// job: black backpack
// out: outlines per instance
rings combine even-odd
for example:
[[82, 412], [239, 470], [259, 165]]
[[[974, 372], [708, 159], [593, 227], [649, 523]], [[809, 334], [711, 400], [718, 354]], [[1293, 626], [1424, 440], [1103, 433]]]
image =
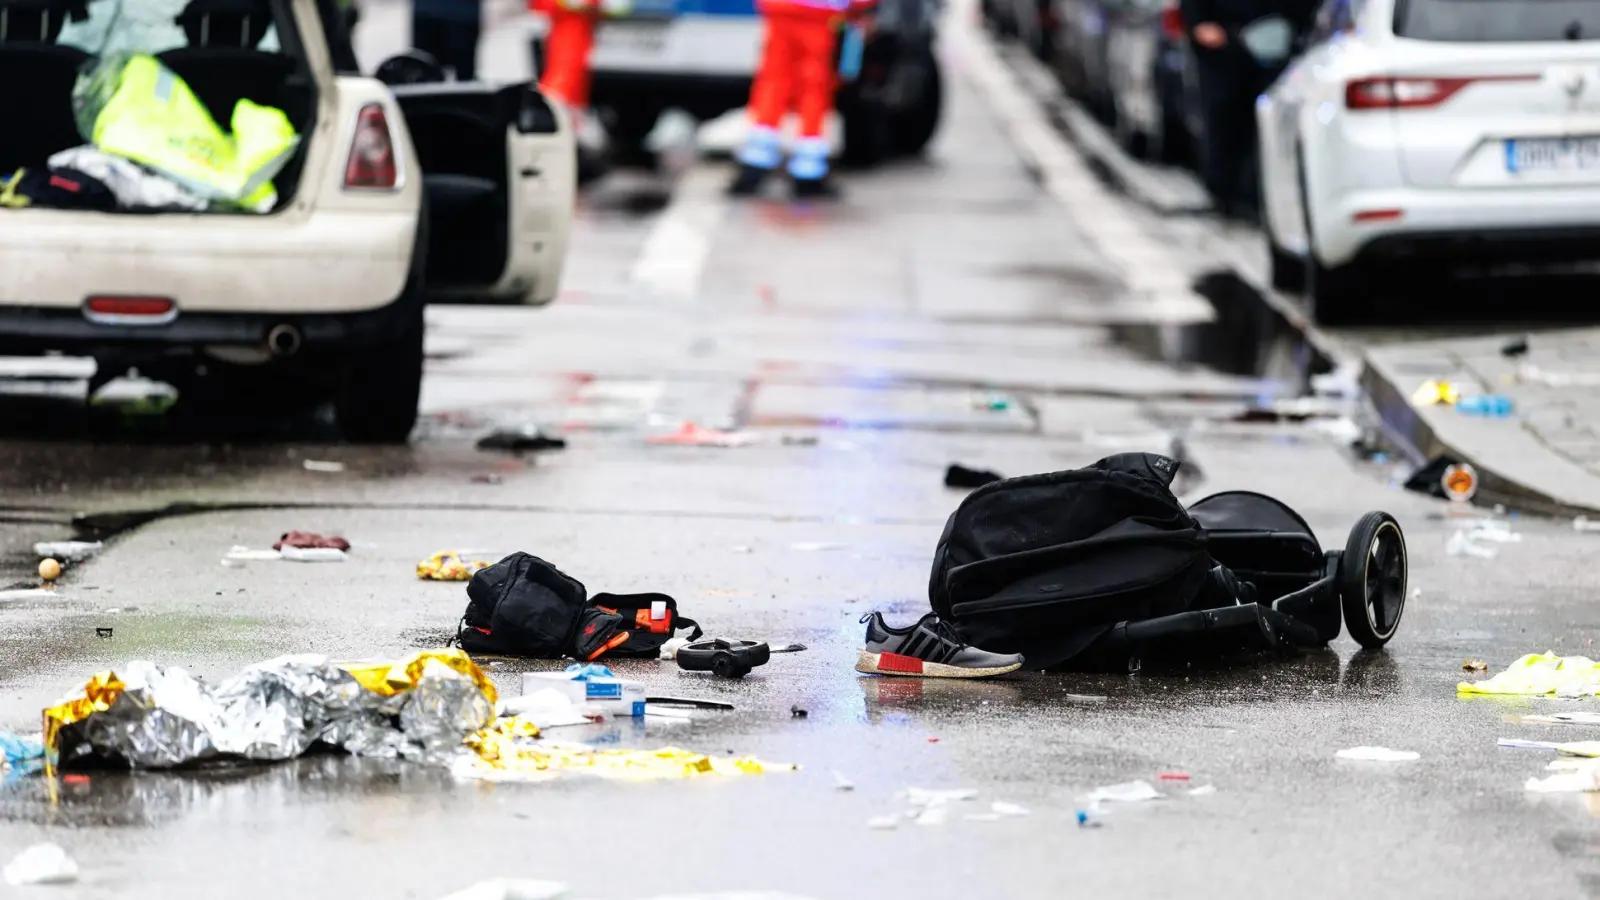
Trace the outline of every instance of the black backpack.
[[552, 659], [567, 657], [588, 661], [604, 656], [653, 658], [678, 629], [692, 628], [691, 641], [702, 636], [697, 623], [678, 615], [676, 600], [664, 594], [598, 594], [588, 599], [584, 585], [544, 560], [519, 551], [474, 574], [467, 588], [469, 603], [458, 629], [457, 643], [469, 653]]
[[949, 519], [936, 550], [929, 588], [931, 608], [973, 646], [994, 652], [1023, 654], [1029, 669], [1053, 669], [1068, 663], [1121, 623], [1187, 611], [1202, 594], [1212, 565], [1203, 530], [1169, 490], [1180, 461], [1154, 454], [1130, 453], [1108, 457], [1082, 469], [1007, 479], [978, 488], [966, 497]]

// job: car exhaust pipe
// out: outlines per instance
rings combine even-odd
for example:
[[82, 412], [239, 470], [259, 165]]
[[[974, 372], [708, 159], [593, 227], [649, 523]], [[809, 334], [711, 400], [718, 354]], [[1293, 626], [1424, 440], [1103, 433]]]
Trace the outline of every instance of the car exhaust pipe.
[[298, 352], [302, 343], [302, 336], [297, 328], [288, 324], [281, 324], [274, 327], [267, 335], [266, 343], [268, 351], [275, 357], [285, 357], [292, 356]]

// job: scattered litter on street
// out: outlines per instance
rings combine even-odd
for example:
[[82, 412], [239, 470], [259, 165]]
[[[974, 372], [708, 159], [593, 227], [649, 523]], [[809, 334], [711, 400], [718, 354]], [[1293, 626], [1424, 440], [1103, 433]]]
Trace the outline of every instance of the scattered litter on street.
[[345, 562], [348, 558], [346, 551], [332, 547], [303, 547], [285, 546], [280, 552], [280, 558], [285, 561], [304, 562]]
[[787, 653], [802, 652], [807, 649], [805, 644], [794, 642], [778, 645], [770, 647], [772, 653]]
[[897, 816], [878, 816], [869, 819], [867, 823], [869, 828], [877, 830], [894, 830], [901, 821], [901, 817]]
[[728, 448], [749, 446], [760, 442], [758, 436], [749, 432], [727, 431], [702, 428], [691, 422], [684, 422], [676, 432], [651, 436], [646, 439], [647, 444], [662, 446], [696, 446]]
[[1157, 775], [1158, 780], [1165, 781], [1190, 781], [1190, 775], [1182, 772], [1162, 772]]
[[675, 659], [677, 651], [689, 643], [688, 638], [676, 637], [669, 640], [663, 644], [660, 653], [660, 659], [671, 660]]
[[342, 462], [307, 459], [303, 461], [303, 468], [308, 471], [323, 473], [336, 473], [345, 472], [346, 466]]
[[700, 698], [687, 698], [659, 696], [650, 696], [646, 698], [647, 705], [676, 706], [702, 710], [731, 711], [735, 709], [735, 705], [727, 702]]
[[95, 629], [97, 638], [106, 639], [112, 639], [115, 630], [111, 627], [98, 627]]
[[972, 801], [980, 794], [977, 789], [956, 789], [934, 790], [912, 787], [907, 789], [899, 795], [911, 806], [918, 807], [939, 806], [954, 802]]
[[291, 531], [282, 535], [278, 541], [274, 543], [273, 549], [281, 552], [290, 549], [331, 549], [347, 552], [351, 549], [349, 542], [341, 536], [326, 536], [311, 532]]
[[1510, 738], [1498, 738], [1497, 747], [1511, 749], [1529, 749], [1553, 751], [1559, 746], [1558, 742], [1539, 741]]
[[1592, 712], [1568, 712], [1560, 713], [1516, 716], [1513, 720], [1526, 724], [1559, 724], [1595, 726], [1600, 724], [1600, 713]]
[[1446, 545], [1446, 552], [1452, 556], [1467, 556], [1483, 559], [1493, 559], [1497, 557], [1499, 552], [1498, 547], [1477, 543], [1467, 531], [1457, 530], [1452, 535]]
[[4, 878], [12, 886], [62, 884], [76, 882], [79, 872], [78, 865], [61, 846], [52, 843], [41, 843], [30, 846], [15, 857], [4, 867]]
[[806, 719], [809, 714], [807, 710], [798, 706], [791, 706], [790, 710], [791, 718], [794, 719]]
[[1484, 394], [1459, 398], [1455, 404], [1457, 412], [1465, 415], [1489, 418], [1506, 418], [1512, 414], [1514, 406], [1512, 400], [1504, 395], [1494, 394]]
[[1530, 777], [1525, 784], [1525, 791], [1536, 793], [1589, 793], [1600, 791], [1600, 759], [1581, 760], [1582, 765], [1565, 772], [1559, 772], [1542, 779], [1535, 777]]
[[832, 774], [834, 781], [834, 789], [841, 791], [846, 792], [855, 790], [855, 784], [838, 771], [834, 770]]
[[1477, 672], [1484, 672], [1488, 670], [1488, 665], [1485, 661], [1478, 659], [1469, 659], [1464, 661], [1462, 667], [1464, 671]]
[[812, 552], [831, 551], [845, 549], [848, 545], [842, 543], [830, 542], [797, 542], [791, 544], [791, 549], [803, 552]]
[[804, 436], [786, 435], [782, 438], [781, 443], [786, 446], [816, 446], [820, 443], [820, 439], [816, 436], [802, 435]]
[[717, 757], [673, 747], [651, 750], [599, 749], [584, 744], [552, 742], [538, 739], [538, 728], [515, 718], [503, 718], [467, 737], [466, 744], [476, 755], [460, 757], [451, 769], [458, 778], [495, 781], [544, 780], [563, 770], [625, 781], [649, 781], [688, 778], [711, 775], [734, 776], [796, 771], [798, 766], [763, 761], [750, 757], [735, 758]]
[[934, 826], [944, 824], [948, 817], [948, 808], [944, 803], [923, 807], [913, 820], [915, 824], [922, 826]]
[[62, 568], [61, 563], [51, 557], [43, 560], [39, 563], [38, 570], [39, 577], [43, 580], [48, 582], [52, 582], [58, 579], [62, 573]]
[[1360, 746], [1337, 751], [1335, 755], [1340, 759], [1361, 761], [1390, 762], [1412, 761], [1420, 759], [1420, 753], [1413, 751], [1396, 750], [1383, 747], [1369, 746]]
[[33, 599], [55, 598], [62, 596], [58, 591], [47, 588], [25, 588], [19, 589], [0, 590], [0, 602]]
[[963, 817], [964, 821], [985, 823], [986, 822], [998, 822], [1004, 817], [999, 814], [990, 812], [992, 813], [984, 813], [968, 814]]
[[1188, 795], [1193, 797], [1206, 796], [1216, 793], [1217, 788], [1213, 785], [1206, 785], [1193, 788], [1188, 791]]
[[995, 482], [1003, 480], [1003, 476], [993, 471], [969, 468], [957, 463], [953, 463], [948, 466], [944, 478], [944, 486], [955, 488], [976, 488]]
[[546, 688], [502, 701], [499, 711], [501, 717], [514, 716], [530, 722], [540, 729], [544, 729], [591, 724], [605, 720], [605, 714], [598, 709], [584, 704], [576, 704], [568, 694], [553, 688]]
[[1432, 405], [1454, 405], [1460, 398], [1459, 390], [1449, 381], [1439, 380], [1429, 380], [1422, 383], [1413, 394], [1411, 398], [1413, 405], [1421, 406]]
[[277, 550], [256, 550], [242, 546], [234, 546], [224, 557], [224, 562], [271, 561], [279, 561], [282, 557], [281, 552]]
[[61, 541], [63, 542], [42, 542], [34, 544], [34, 553], [42, 559], [49, 558], [64, 563], [74, 563], [86, 560], [103, 549], [103, 542]]
[[648, 700], [642, 683], [617, 677], [608, 667], [596, 664], [574, 664], [559, 672], [530, 672], [522, 674], [522, 690], [525, 695], [548, 689], [553, 689], [567, 696], [573, 704], [591, 707], [611, 716], [632, 717], [643, 717]]
[[1572, 523], [1574, 530], [1582, 532], [1591, 532], [1600, 531], [1600, 522], [1591, 521], [1586, 517], [1581, 515], [1574, 518]]
[[438, 900], [558, 900], [570, 894], [570, 886], [564, 883], [518, 879], [499, 878], [479, 882], [466, 888], [443, 897]]
[[1002, 801], [996, 801], [991, 806], [992, 813], [1004, 817], [1017, 817], [1030, 815], [1030, 811], [1026, 808], [1017, 804], [1010, 803]]
[[999, 412], [1007, 411], [1018, 405], [1015, 399], [1004, 394], [991, 393], [987, 394], [978, 394], [973, 396], [970, 401], [973, 408]]
[[474, 484], [497, 485], [503, 483], [503, 476], [493, 473], [479, 473], [470, 477], [469, 481]]
[[469, 581], [476, 572], [489, 566], [489, 562], [480, 560], [468, 561], [463, 559], [462, 551], [447, 550], [438, 552], [418, 563], [416, 569], [417, 577], [422, 580], [458, 582]]
[[1517, 377], [1520, 382], [1539, 384], [1543, 386], [1560, 388], [1571, 387], [1591, 387], [1600, 386], [1600, 372], [1556, 372], [1546, 371], [1530, 363], [1523, 363], [1518, 367]]
[[45, 754], [42, 740], [35, 738], [26, 738], [11, 734], [0, 732], [0, 771], [11, 772], [23, 772], [32, 771], [42, 764]]
[[476, 445], [479, 450], [505, 451], [515, 453], [544, 451], [565, 449], [568, 443], [564, 438], [546, 435], [538, 428], [497, 430], [479, 440]]
[[1143, 780], [1127, 782], [1095, 788], [1088, 796], [1090, 812], [1097, 812], [1103, 802], [1139, 802], [1162, 798], [1162, 794], [1148, 782]]
[[1528, 654], [1514, 662], [1504, 671], [1490, 678], [1475, 682], [1462, 682], [1458, 684], [1458, 695], [1507, 695], [1577, 697], [1600, 695], [1600, 664], [1584, 656], [1560, 657], [1550, 651], [1543, 654]]

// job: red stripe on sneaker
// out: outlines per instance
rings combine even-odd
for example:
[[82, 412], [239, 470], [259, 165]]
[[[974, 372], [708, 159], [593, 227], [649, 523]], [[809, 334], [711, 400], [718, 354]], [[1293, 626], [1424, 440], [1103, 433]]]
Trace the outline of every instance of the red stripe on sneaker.
[[923, 674], [924, 661], [918, 658], [888, 652], [880, 654], [878, 665], [879, 671], [912, 674]]

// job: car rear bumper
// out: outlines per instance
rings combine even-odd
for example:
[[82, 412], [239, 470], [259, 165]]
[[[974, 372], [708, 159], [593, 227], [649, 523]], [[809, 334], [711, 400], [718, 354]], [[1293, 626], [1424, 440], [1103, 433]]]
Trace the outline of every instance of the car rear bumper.
[[1356, 192], [1344, 195], [1332, 209], [1319, 212], [1314, 228], [1318, 258], [1326, 265], [1418, 259], [1454, 259], [1468, 257], [1486, 262], [1569, 262], [1600, 259], [1600, 186], [1569, 188], [1434, 190], [1394, 189]]
[[592, 106], [620, 109], [639, 109], [657, 112], [670, 108], [679, 108], [700, 119], [711, 119], [747, 105], [753, 79], [752, 74], [692, 73], [673, 73], [617, 70], [597, 71], [592, 74], [591, 101]]
[[86, 356], [154, 357], [221, 347], [264, 348], [271, 330], [285, 324], [297, 330], [301, 341], [299, 353], [312, 353], [380, 343], [399, 334], [415, 314], [418, 297], [402, 295], [383, 308], [355, 313], [331, 314], [207, 313], [181, 314], [169, 324], [156, 326], [110, 325], [89, 321], [80, 311], [0, 306], [0, 356], [32, 356], [52, 352]]
[[366, 211], [326, 210], [265, 215], [118, 214], [14, 209], [0, 217], [0, 311], [58, 310], [80, 319], [79, 309], [88, 297], [99, 295], [133, 295], [171, 298], [185, 320], [196, 315], [266, 314], [305, 315], [357, 313], [388, 306], [400, 295], [410, 271], [417, 227], [417, 206], [395, 203], [389, 208]]

